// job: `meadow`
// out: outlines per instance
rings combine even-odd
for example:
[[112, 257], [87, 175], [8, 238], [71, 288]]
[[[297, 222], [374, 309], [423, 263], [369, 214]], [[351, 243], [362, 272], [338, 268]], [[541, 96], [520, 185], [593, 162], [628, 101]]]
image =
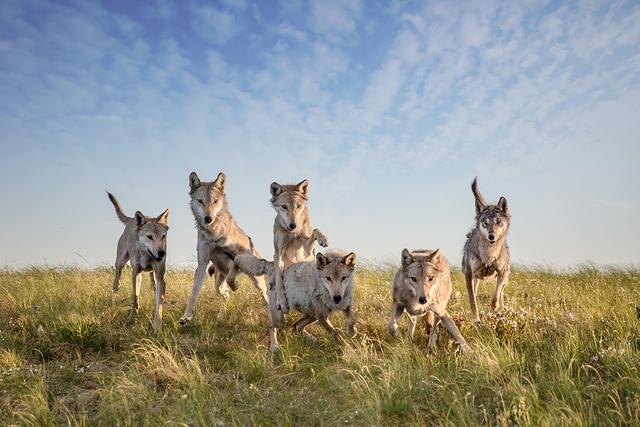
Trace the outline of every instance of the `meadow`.
[[[169, 270], [164, 325], [161, 334], [153, 334], [150, 324], [153, 304], [147, 276], [143, 282], [141, 310], [135, 319], [129, 319], [130, 269], [125, 270], [120, 292], [111, 293], [113, 269], [39, 268], [0, 271], [0, 425], [319, 425], [640, 425], [640, 269], [582, 267], [561, 273], [539, 269], [515, 269], [505, 293], [505, 308], [497, 314], [487, 312], [493, 283], [483, 283], [479, 290], [484, 322], [478, 327], [471, 326], [463, 278], [459, 272], [453, 274], [455, 290], [449, 309], [473, 350], [471, 354], [460, 353], [449, 334], [443, 328], [435, 354], [427, 353], [424, 326], [420, 321], [414, 342], [388, 336], [386, 329], [390, 308], [390, 283], [395, 267], [370, 265], [358, 269], [355, 305], [359, 319], [357, 337], [334, 340], [315, 324], [308, 330], [321, 339], [314, 344], [288, 330], [281, 334], [282, 353], [269, 354], [265, 310], [256, 293], [245, 280], [231, 298], [225, 319], [215, 321], [219, 303], [210, 278], [204, 287], [193, 322], [182, 329], [178, 325], [191, 286], [192, 271]], [[337, 327], [344, 327], [341, 314], [332, 319]], [[407, 317], [400, 320], [401, 332], [406, 332]]]

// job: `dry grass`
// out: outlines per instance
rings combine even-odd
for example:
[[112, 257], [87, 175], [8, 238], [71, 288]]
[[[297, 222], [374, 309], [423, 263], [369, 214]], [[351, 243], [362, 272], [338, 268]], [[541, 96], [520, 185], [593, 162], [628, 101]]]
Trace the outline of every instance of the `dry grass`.
[[[245, 283], [232, 297], [225, 321], [215, 322], [218, 302], [210, 285], [204, 289], [193, 324], [179, 330], [178, 321], [191, 286], [191, 272], [169, 272], [164, 329], [158, 336], [151, 331], [152, 298], [146, 282], [143, 286], [142, 311], [133, 322], [128, 321], [129, 289], [125, 285], [116, 296], [111, 293], [112, 270], [44, 269], [0, 272], [0, 424], [36, 425], [233, 425], [237, 424], [298, 425], [424, 425], [601, 425], [640, 424], [640, 272], [633, 270], [583, 268], [566, 274], [521, 270], [514, 273], [506, 294], [507, 310], [486, 316], [483, 326], [474, 329], [468, 322], [468, 306], [461, 275], [454, 274], [455, 289], [461, 293], [449, 307], [474, 351], [471, 355], [460, 355], [450, 337], [443, 331], [436, 355], [426, 354], [426, 338], [420, 325], [415, 342], [387, 336], [386, 328], [390, 307], [391, 268], [371, 266], [358, 272], [356, 298], [359, 334], [353, 339], [336, 342], [314, 325], [309, 329], [322, 339], [314, 345], [291, 333], [282, 334], [283, 353], [275, 357], [268, 353], [266, 311], [254, 290]], [[481, 306], [486, 310], [492, 285], [481, 284]], [[334, 323], [344, 326], [339, 315]]]

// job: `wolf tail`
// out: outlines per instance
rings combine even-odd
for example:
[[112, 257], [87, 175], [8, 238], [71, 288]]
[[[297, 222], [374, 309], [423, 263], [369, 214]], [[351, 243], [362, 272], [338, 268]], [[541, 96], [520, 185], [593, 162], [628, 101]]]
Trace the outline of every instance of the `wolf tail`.
[[126, 224], [129, 220], [133, 219], [125, 215], [116, 198], [111, 193], [107, 191], [108, 196], [110, 201], [111, 201], [114, 206], [117, 215], [121, 222], [125, 223]]
[[246, 274], [254, 276], [270, 275], [274, 267], [274, 263], [265, 259], [260, 258], [248, 252], [246, 253], [238, 254], [235, 258], [234, 263], [237, 269]]
[[486, 202], [484, 198], [480, 192], [478, 188], [477, 179], [477, 177], [474, 177], [471, 186], [472, 191], [476, 200], [478, 200], [482, 205], [486, 205]]

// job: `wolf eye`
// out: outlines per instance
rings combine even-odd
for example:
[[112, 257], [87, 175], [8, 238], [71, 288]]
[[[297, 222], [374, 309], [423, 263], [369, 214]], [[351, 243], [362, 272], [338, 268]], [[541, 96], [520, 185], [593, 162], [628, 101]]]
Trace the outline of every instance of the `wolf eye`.
[[301, 204], [299, 202], [296, 206], [296, 208], [301, 208]]
[[433, 280], [433, 276], [431, 275], [429, 276], [428, 277], [428, 281], [432, 281]]
[[166, 235], [163, 235], [162, 238], [162, 240], [166, 240]]
[[280, 206], [283, 210], [287, 210], [287, 205], [282, 205]]
[[325, 276], [325, 279], [329, 281], [331, 281], [332, 280], [330, 276]]
[[145, 236], [150, 240], [154, 241], [153, 240], [153, 237], [154, 236], [150, 235]]
[[347, 279], [349, 277], [347, 276], [343, 276], [341, 279], [341, 281], [343, 281]]
[[501, 223], [501, 219], [500, 218], [496, 218], [495, 223], [499, 225]]
[[202, 206], [204, 204], [203, 200], [199, 199], [197, 200], [199, 204], [200, 203]]
[[214, 198], [213, 203], [217, 203], [219, 199], [215, 199]]
[[416, 277], [412, 277], [410, 278], [412, 282], [416, 283], [417, 282], [417, 278]]

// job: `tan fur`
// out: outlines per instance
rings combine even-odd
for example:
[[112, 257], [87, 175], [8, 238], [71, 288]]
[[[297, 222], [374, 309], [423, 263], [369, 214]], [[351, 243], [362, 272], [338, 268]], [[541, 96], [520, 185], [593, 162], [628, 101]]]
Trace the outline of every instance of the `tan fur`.
[[283, 285], [282, 273], [290, 265], [294, 263], [313, 259], [313, 249], [316, 243], [324, 247], [328, 246], [327, 238], [317, 229], [312, 228], [307, 207], [309, 182], [304, 180], [294, 185], [281, 185], [275, 182], [270, 185], [271, 203], [277, 214], [274, 223], [274, 273], [272, 277], [275, 283], [276, 297], [275, 305], [277, 310], [271, 314], [276, 316], [275, 322], [282, 322], [287, 308], [287, 302]]
[[115, 268], [115, 276], [112, 287], [114, 293], [119, 290], [121, 273], [128, 260], [132, 267], [132, 315], [139, 311], [139, 296], [141, 284], [141, 272], [149, 272], [152, 284], [155, 284], [155, 310], [152, 323], [154, 330], [159, 331], [162, 325], [162, 309], [163, 299], [166, 287], [164, 276], [166, 269], [166, 237], [169, 228], [167, 224], [169, 213], [168, 209], [155, 218], [145, 216], [138, 210], [132, 218], [125, 215], [116, 199], [111, 193], [107, 193], [110, 200], [114, 206], [118, 217], [125, 225], [124, 230], [118, 241]]
[[469, 350], [468, 346], [446, 309], [452, 290], [449, 264], [445, 257], [441, 255], [439, 250], [422, 250], [410, 252], [405, 248], [401, 255], [401, 266], [394, 276], [392, 290], [393, 304], [388, 329], [393, 336], [397, 334], [397, 320], [405, 311], [410, 321], [408, 332], [409, 339], [413, 338], [417, 318], [424, 316], [429, 335], [428, 348], [435, 349], [439, 324], [441, 320], [463, 350]]
[[491, 301], [492, 310], [498, 309], [502, 303], [502, 296], [504, 288], [508, 282], [510, 271], [510, 256], [506, 238], [510, 224], [510, 217], [506, 198], [501, 197], [496, 205], [487, 204], [477, 186], [477, 179], [474, 178], [471, 188], [474, 195], [476, 211], [476, 221], [475, 228], [468, 234], [464, 248], [462, 264], [462, 271], [465, 276], [467, 290], [474, 324], [480, 322], [480, 318], [477, 307], [476, 298], [480, 280], [496, 277], [496, 289]]
[[[228, 288], [223, 287], [225, 279], [234, 266], [233, 260], [238, 254], [249, 253], [261, 257], [250, 238], [237, 224], [229, 211], [225, 192], [226, 176], [221, 171], [213, 182], [202, 182], [196, 173], [192, 172], [189, 177], [190, 194], [191, 200], [190, 205], [195, 221], [198, 234], [197, 247], [198, 266], [195, 272], [191, 294], [185, 311], [179, 322], [184, 325], [194, 317], [197, 299], [205, 280], [208, 264], [213, 263], [208, 270], [211, 275], [215, 275], [216, 290], [222, 296], [223, 304], [218, 314], [218, 318], [223, 316], [229, 292]], [[263, 280], [248, 276], [252, 284], [259, 292], [263, 300], [267, 303], [266, 285]]]
[[[315, 261], [305, 261], [291, 264], [283, 271], [283, 287], [290, 307], [299, 312], [304, 316], [294, 324], [294, 329], [312, 339], [314, 338], [304, 329], [309, 325], [317, 322], [333, 335], [338, 333], [328, 319], [332, 312], [339, 310], [344, 313], [346, 320], [346, 335], [353, 336], [356, 332], [355, 323], [356, 319], [352, 307], [353, 282], [355, 267], [356, 255], [352, 252], [348, 254], [337, 250], [327, 250], [325, 254], [319, 253], [315, 256]], [[273, 353], [279, 349], [277, 338], [277, 329], [284, 326], [284, 317], [280, 318], [274, 314], [279, 311], [275, 297], [276, 289], [272, 288], [270, 292], [270, 349]]]

